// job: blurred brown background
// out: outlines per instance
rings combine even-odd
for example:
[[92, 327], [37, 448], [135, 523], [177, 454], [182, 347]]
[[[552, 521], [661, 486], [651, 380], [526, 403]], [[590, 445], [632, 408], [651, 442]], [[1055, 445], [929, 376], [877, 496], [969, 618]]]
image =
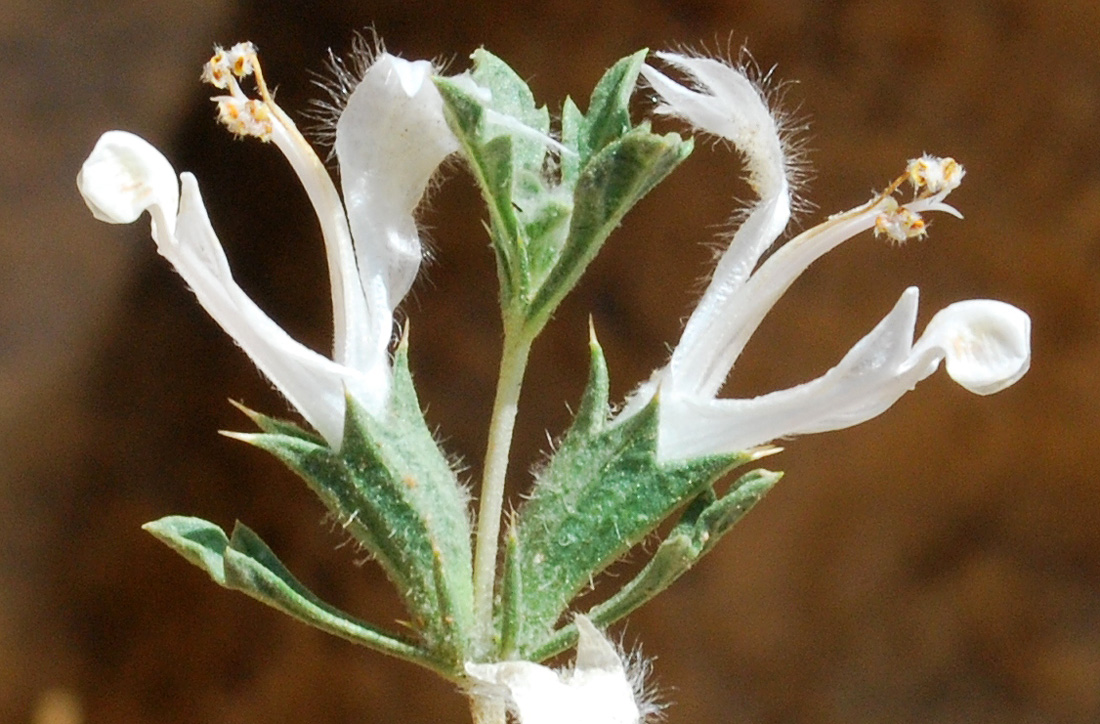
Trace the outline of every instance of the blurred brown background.
[[[278, 414], [284, 407], [153, 251], [145, 220], [128, 228], [94, 223], [76, 193], [72, 178], [100, 132], [118, 126], [160, 144], [179, 169], [195, 170], [241, 283], [297, 336], [323, 349], [329, 336], [322, 248], [303, 194], [274, 149], [232, 140], [217, 124], [198, 74], [213, 42], [255, 41], [285, 109], [303, 110], [328, 47], [345, 50], [354, 31], [373, 24], [391, 49], [410, 57], [449, 57], [457, 71], [480, 43], [510, 61], [553, 109], [567, 93], [584, 100], [605, 66], [641, 46], [749, 47], [760, 64], [793, 81], [785, 105], [812, 119], [813, 211], [804, 225], [861, 202], [923, 151], [956, 156], [970, 173], [953, 199], [967, 220], [935, 219], [930, 239], [896, 248], [861, 237], [828, 257], [797, 284], [754, 339], [730, 384], [734, 394], [756, 393], [818, 376], [882, 316], [907, 284], [922, 287], [922, 322], [951, 300], [989, 295], [1023, 306], [1034, 317], [1034, 369], [1019, 385], [993, 398], [974, 398], [938, 374], [877, 420], [852, 430], [798, 439], [768, 464], [788, 471], [784, 481], [708, 560], [628, 623], [624, 637], [654, 656], [670, 722], [1023, 723], [1100, 722], [1100, 453], [1095, 416], [1100, 396], [1097, 279], [1100, 274], [1100, 12], [1094, 2], [797, 2], [552, 0], [523, 9], [513, 3], [375, 2], [353, 3], [9, 0], [0, 13], [0, 492], [0, 721], [97, 722], [466, 722], [464, 701], [426, 673], [313, 631], [215, 584], [138, 529], [141, 523], [173, 512], [250, 524], [321, 597], [382, 622], [400, 615], [387, 584], [370, 564], [358, 568], [302, 483], [259, 453], [215, 434], [248, 426], [225, 398]], [[586, 320], [591, 313], [607, 352], [618, 397], [663, 360], [707, 268], [708, 243], [744, 189], [735, 157], [703, 143], [686, 165], [633, 212], [536, 348], [517, 435], [514, 480], [567, 419], [584, 377]], [[432, 421], [476, 473], [494, 379], [498, 329], [481, 208], [470, 181], [461, 175], [441, 189], [425, 219], [437, 257], [404, 308], [413, 323], [413, 366]]]

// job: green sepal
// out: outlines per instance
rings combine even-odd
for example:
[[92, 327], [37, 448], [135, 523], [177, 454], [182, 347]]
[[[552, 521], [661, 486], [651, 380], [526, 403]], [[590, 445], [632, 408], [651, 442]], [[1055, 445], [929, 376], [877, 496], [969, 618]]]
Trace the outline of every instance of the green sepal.
[[386, 411], [376, 417], [363, 408], [352, 395], [347, 395], [344, 438], [339, 451], [306, 434], [296, 434], [294, 426], [262, 416], [253, 417], [264, 433], [231, 435], [273, 454], [307, 482], [335, 519], [383, 568], [407, 607], [413, 628], [421, 637], [424, 645], [435, 657], [459, 666], [466, 656], [473, 624], [472, 559], [467, 494], [436, 444], [423, 419], [408, 370], [407, 345], [403, 339], [394, 358], [394, 381]]
[[205, 572], [218, 584], [228, 589], [242, 592], [309, 625], [352, 642], [426, 666], [449, 678], [456, 678], [460, 673], [445, 662], [439, 661], [413, 643], [362, 621], [321, 600], [293, 576], [266, 544], [248, 527], [238, 522], [228, 538], [220, 527], [203, 519], [181, 516], [169, 516], [146, 524], [142, 527]]
[[519, 548], [514, 526], [509, 525], [505, 539], [505, 564], [500, 588], [501, 596], [497, 606], [498, 621], [497, 629], [500, 633], [500, 660], [509, 660], [515, 657], [518, 636], [523, 622], [523, 596], [522, 581], [519, 577]]
[[[244, 405], [231, 399], [229, 402], [248, 417], [264, 433], [279, 434], [320, 445], [325, 445], [324, 438], [318, 434], [308, 430], [291, 421], [266, 415], [251, 409]], [[227, 437], [235, 437], [237, 433], [226, 432]]]
[[518, 586], [522, 616], [515, 638], [517, 655], [526, 658], [543, 647], [568, 605], [597, 575], [652, 532], [664, 520], [734, 468], [753, 459], [751, 454], [716, 455], [680, 462], [664, 463], [656, 459], [659, 403], [657, 398], [627, 420], [612, 423], [609, 416], [607, 370], [601, 349], [593, 337], [591, 344], [591, 373], [574, 426], [567, 433], [555, 455], [537, 477], [531, 496], [518, 510], [510, 534], [516, 538], [516, 552], [507, 557], [501, 600], [510, 600], [518, 595], [508, 586]]
[[[782, 473], [756, 469], [742, 475], [721, 498], [717, 498], [712, 488], [707, 488], [687, 507], [678, 522], [658, 547], [646, 565], [633, 579], [607, 600], [589, 610], [585, 615], [599, 627], [606, 627], [632, 612], [664, 590], [699, 561], [782, 477]], [[575, 626], [571, 623], [555, 632], [553, 636], [530, 654], [533, 661], [541, 661], [574, 646], [577, 638]]]
[[[582, 144], [581, 137], [585, 130], [585, 116], [575, 103], [570, 97], [566, 97], [562, 107], [561, 118], [561, 138], [563, 146], [574, 151], [580, 148]], [[563, 154], [560, 163], [561, 186], [571, 189], [575, 187], [581, 166], [580, 152], [572, 154]]]

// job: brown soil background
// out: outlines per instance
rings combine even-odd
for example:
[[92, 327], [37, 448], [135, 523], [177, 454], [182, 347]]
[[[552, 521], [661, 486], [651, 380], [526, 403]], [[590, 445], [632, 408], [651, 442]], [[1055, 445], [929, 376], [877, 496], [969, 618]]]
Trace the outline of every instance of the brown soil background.
[[[302, 110], [327, 48], [346, 49], [353, 31], [373, 24], [392, 49], [410, 57], [463, 58], [481, 43], [509, 61], [553, 108], [567, 93], [584, 100], [604, 67], [641, 46], [749, 47], [760, 64], [793, 81], [786, 101], [812, 120], [812, 222], [862, 201], [922, 151], [953, 155], [969, 168], [966, 182], [953, 198], [967, 220], [936, 219], [930, 239], [899, 248], [859, 238], [818, 265], [784, 299], [750, 346], [730, 385], [735, 394], [756, 393], [819, 375], [885, 313], [906, 285], [922, 287], [922, 322], [951, 300], [987, 296], [1011, 301], [1033, 314], [1035, 364], [1021, 384], [993, 398], [976, 399], [938, 374], [880, 418], [856, 429], [795, 440], [770, 465], [788, 471], [784, 481], [705, 563], [629, 621], [624, 637], [652, 654], [671, 722], [1034, 723], [1100, 722], [1100, 552], [1098, 276], [1100, 272], [1100, 12], [1092, 2], [638, 2], [452, 3], [138, 2], [90, 3], [14, 0], [0, 9], [0, 440], [0, 722], [65, 722], [42, 703], [76, 699], [87, 722], [465, 722], [463, 699], [428, 675], [306, 628], [214, 584], [139, 530], [140, 523], [171, 513], [197, 514], [225, 525], [243, 519], [322, 597], [382, 622], [400, 616], [386, 582], [371, 565], [356, 567], [303, 484], [260, 454], [215, 434], [247, 425], [225, 398], [277, 413], [285, 409], [229, 340], [208, 320], [145, 238], [145, 223], [117, 229], [93, 221], [74, 190], [74, 173], [100, 132], [119, 126], [158, 142], [179, 169], [195, 170], [242, 284], [297, 336], [323, 348], [329, 335], [321, 247], [303, 195], [274, 149], [233, 141], [217, 126], [197, 74], [212, 42], [256, 41], [284, 108]], [[707, 243], [745, 190], [735, 157], [702, 143], [690, 161], [631, 214], [537, 347], [517, 434], [515, 484], [551, 433], [563, 430], [584, 378], [586, 319], [590, 313], [607, 352], [619, 397], [663, 360], [707, 268]], [[413, 324], [413, 366], [432, 420], [476, 473], [494, 378], [499, 333], [480, 206], [468, 178], [444, 185], [426, 218], [437, 257], [405, 309]]]

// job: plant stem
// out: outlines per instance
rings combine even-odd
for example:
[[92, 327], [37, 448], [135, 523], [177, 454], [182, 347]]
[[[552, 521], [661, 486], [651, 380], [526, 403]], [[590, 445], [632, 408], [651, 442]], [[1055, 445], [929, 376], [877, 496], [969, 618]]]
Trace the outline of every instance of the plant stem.
[[475, 653], [479, 658], [493, 654], [493, 603], [499, 536], [509, 454], [520, 392], [533, 337], [522, 324], [510, 324], [506, 317], [504, 328], [504, 339], [500, 370], [490, 425], [480, 496], [474, 564]]

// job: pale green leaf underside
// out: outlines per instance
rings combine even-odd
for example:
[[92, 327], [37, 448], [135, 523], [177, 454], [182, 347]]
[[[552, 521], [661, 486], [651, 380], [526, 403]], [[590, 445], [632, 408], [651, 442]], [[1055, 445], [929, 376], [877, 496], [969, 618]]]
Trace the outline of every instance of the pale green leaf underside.
[[219, 526], [202, 519], [182, 516], [169, 516], [146, 524], [142, 527], [195, 565], [207, 572], [214, 581], [225, 588], [242, 592], [305, 623], [342, 638], [428, 667], [452, 678], [457, 674], [446, 662], [438, 661], [415, 644], [372, 626], [345, 613], [319, 599], [289, 572], [270, 549], [252, 530], [240, 523], [236, 524], [229, 538]]

